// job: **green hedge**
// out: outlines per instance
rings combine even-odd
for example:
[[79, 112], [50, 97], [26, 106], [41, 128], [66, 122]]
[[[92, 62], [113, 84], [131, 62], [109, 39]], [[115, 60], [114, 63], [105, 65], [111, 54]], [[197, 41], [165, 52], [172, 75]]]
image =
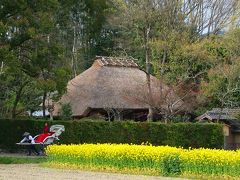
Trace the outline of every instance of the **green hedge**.
[[[49, 125], [56, 124], [63, 124], [65, 127], [65, 132], [60, 137], [62, 144], [96, 143], [127, 143], [140, 144], [143, 142], [147, 142], [156, 145], [165, 145], [188, 148], [188, 147], [197, 148], [201, 147], [210, 148], [222, 148], [223, 144], [223, 138], [222, 125], [218, 124], [183, 123], [167, 124], [163, 124], [154, 122], [150, 123], [144, 122], [130, 122], [132, 121], [118, 122], [80, 120], [78, 121], [48, 121]], [[27, 131], [34, 135], [40, 134], [46, 121], [42, 120], [0, 120], [0, 149], [6, 149], [11, 150], [20, 148], [15, 143], [21, 140], [23, 132]]]

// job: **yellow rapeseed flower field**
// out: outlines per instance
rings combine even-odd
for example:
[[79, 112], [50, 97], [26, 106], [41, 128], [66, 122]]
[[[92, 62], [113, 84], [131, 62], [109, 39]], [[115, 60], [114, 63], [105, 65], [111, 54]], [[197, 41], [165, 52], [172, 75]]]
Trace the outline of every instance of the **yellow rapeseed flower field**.
[[90, 168], [95, 167], [118, 169], [137, 169], [141, 171], [149, 170], [161, 174], [181, 174], [185, 173], [202, 174], [225, 175], [236, 176], [240, 176], [240, 151], [231, 151], [212, 149], [187, 149], [165, 146], [140, 145], [118, 144], [82, 144], [76, 145], [52, 145], [47, 147], [46, 152], [49, 158], [49, 163], [54, 163], [60, 165], [79, 167], [85, 166]]

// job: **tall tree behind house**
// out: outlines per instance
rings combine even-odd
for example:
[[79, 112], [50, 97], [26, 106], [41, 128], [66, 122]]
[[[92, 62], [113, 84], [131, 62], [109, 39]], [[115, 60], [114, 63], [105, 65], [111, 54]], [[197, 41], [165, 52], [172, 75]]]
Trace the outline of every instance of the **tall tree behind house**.
[[110, 8], [110, 5], [107, 0], [75, 0], [67, 2], [62, 0], [62, 4], [57, 16], [57, 20], [59, 25], [59, 30], [57, 34], [64, 43], [66, 58], [68, 58], [72, 71], [72, 77], [76, 76], [81, 72], [88, 68], [92, 63], [92, 59], [97, 55], [109, 55], [109, 52], [112, 46], [112, 39], [111, 41], [112, 32], [106, 24], [106, 16], [109, 12]]

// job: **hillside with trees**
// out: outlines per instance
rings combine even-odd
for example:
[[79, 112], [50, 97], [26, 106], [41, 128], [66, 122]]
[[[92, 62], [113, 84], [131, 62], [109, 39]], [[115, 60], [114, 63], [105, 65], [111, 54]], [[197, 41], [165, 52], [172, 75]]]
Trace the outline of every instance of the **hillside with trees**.
[[27, 111], [31, 113], [41, 109], [45, 112], [46, 106], [46, 99], [50, 98], [57, 101], [66, 90], [66, 86], [68, 81], [88, 68], [93, 62], [93, 58], [98, 55], [103, 56], [112, 56], [131, 57], [135, 59], [137, 64], [148, 73], [155, 76], [168, 85], [191, 107], [187, 114], [191, 114], [191, 118], [199, 115], [212, 107], [229, 108], [239, 107], [240, 93], [240, 4], [238, 0], [127, 0], [71, 0], [67, 1], [59, 0], [39, 0], [35, 1], [21, 0], [1, 0], [0, 5], [0, 118], [13, 118], [27, 116]]

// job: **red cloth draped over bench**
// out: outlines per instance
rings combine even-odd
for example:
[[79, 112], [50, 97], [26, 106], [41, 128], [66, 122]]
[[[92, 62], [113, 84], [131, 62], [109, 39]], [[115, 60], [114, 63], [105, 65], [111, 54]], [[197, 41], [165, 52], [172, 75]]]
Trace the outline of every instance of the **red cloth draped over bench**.
[[55, 132], [48, 132], [50, 133], [39, 134], [39, 136], [38, 136], [34, 139], [35, 143], [43, 143], [44, 139], [49, 136], [53, 135]]

